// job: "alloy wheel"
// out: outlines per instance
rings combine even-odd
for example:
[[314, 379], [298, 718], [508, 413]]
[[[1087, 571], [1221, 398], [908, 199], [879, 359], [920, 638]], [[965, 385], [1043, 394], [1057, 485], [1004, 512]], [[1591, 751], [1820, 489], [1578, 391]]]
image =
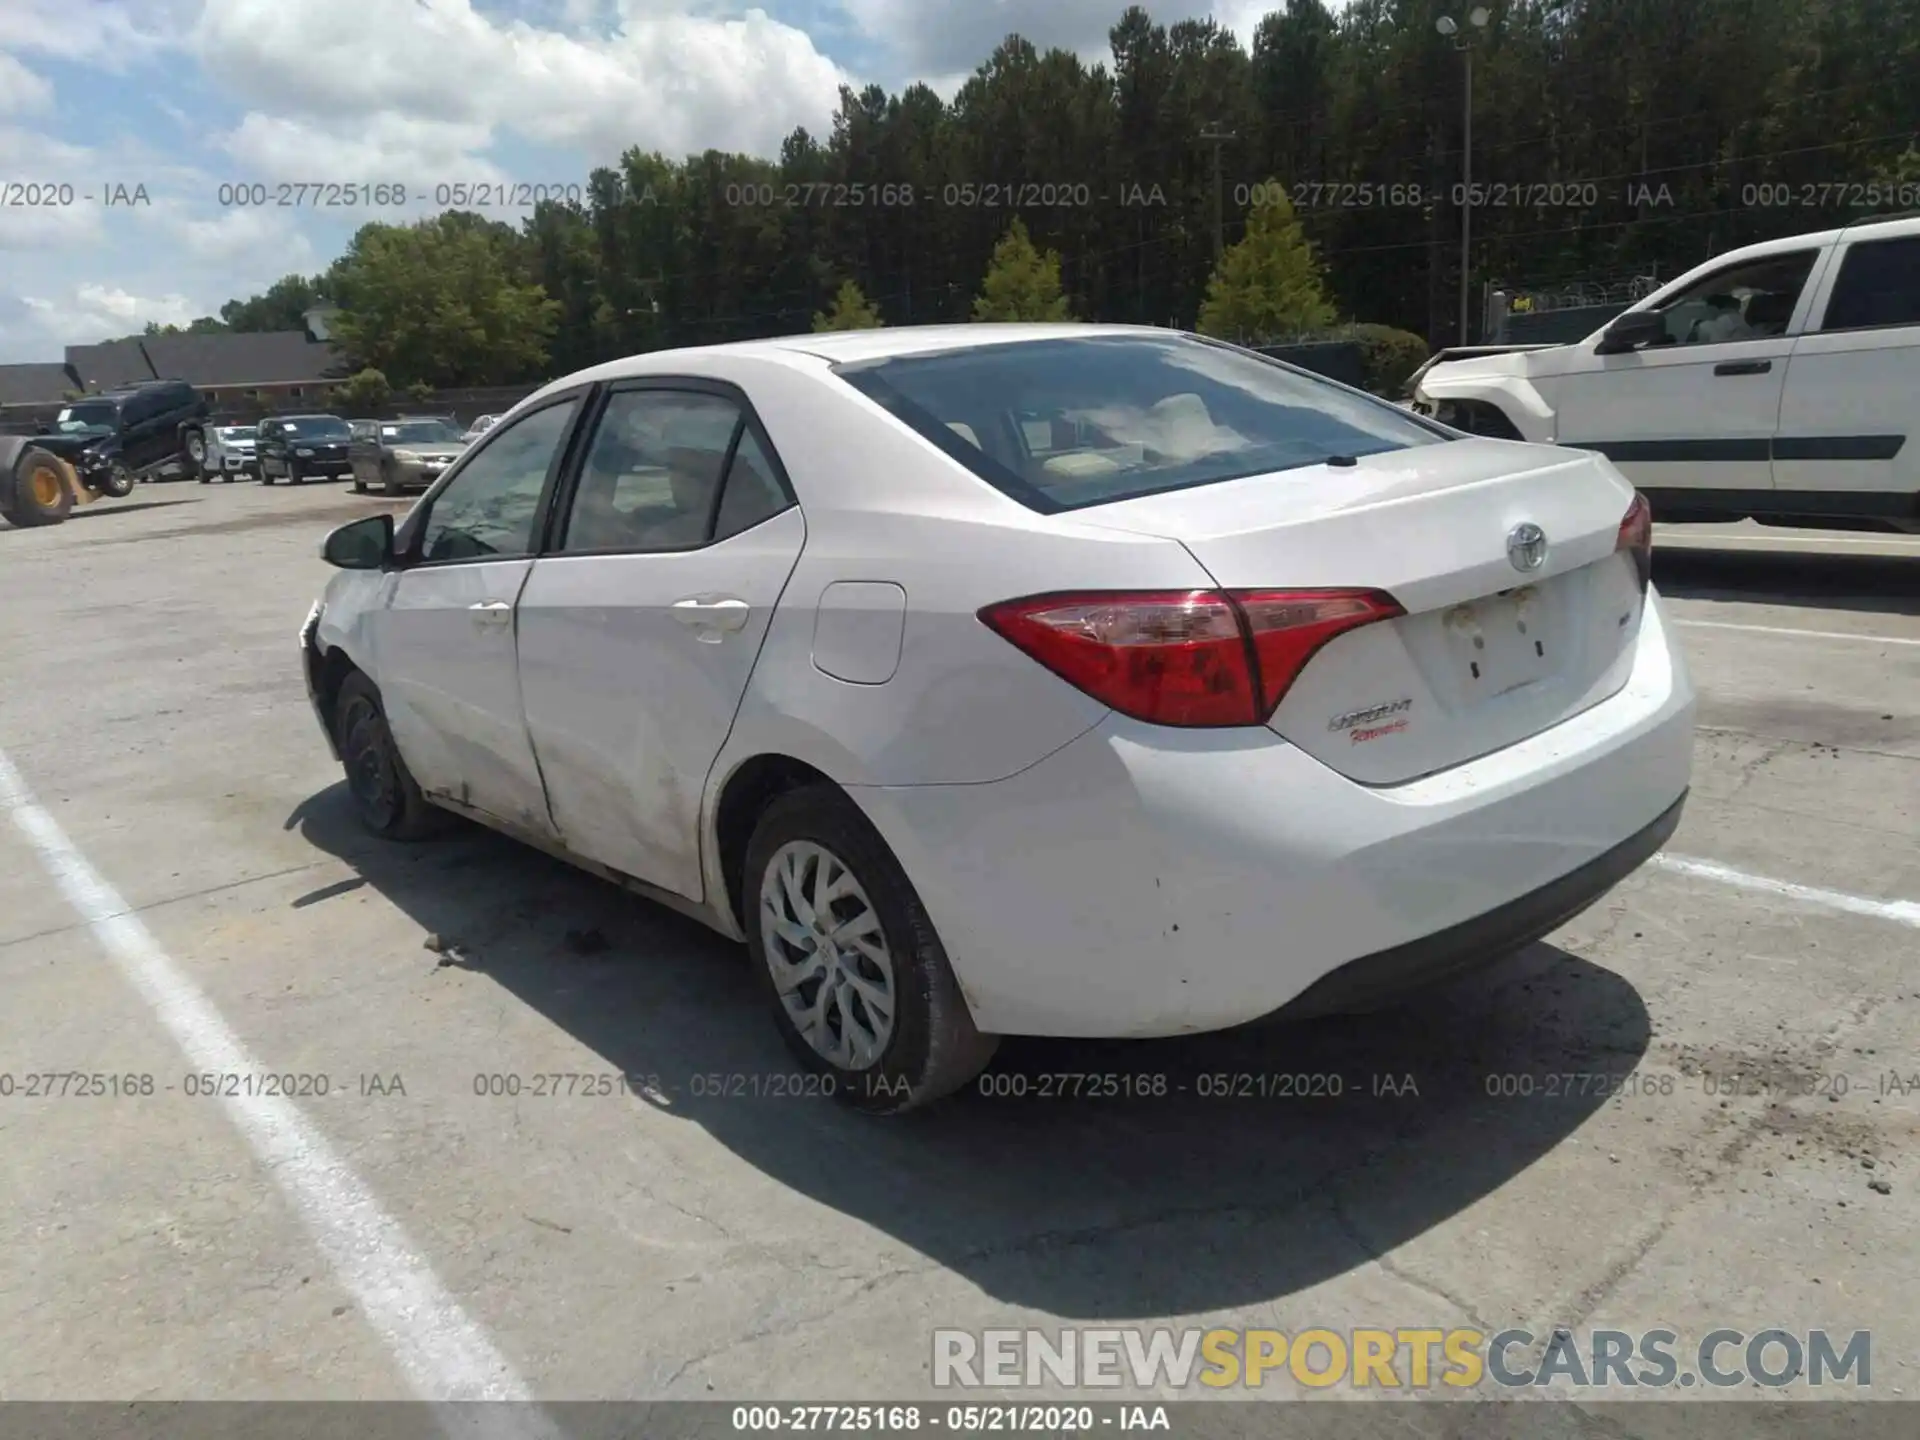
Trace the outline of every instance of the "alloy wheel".
[[857, 877], [838, 856], [813, 841], [795, 840], [778, 848], [764, 871], [760, 889], [760, 924], [765, 956], [781, 1005], [798, 1033], [812, 1049], [836, 1069], [852, 1072], [877, 1064], [893, 1034], [897, 1007], [894, 963], [879, 914]]

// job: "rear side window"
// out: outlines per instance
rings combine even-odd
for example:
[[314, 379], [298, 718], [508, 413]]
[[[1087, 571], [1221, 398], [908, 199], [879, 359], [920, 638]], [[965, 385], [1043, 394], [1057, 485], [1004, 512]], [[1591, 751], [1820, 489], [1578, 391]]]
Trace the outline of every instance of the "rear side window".
[[664, 552], [694, 549], [722, 540], [782, 511], [791, 505], [740, 406], [729, 398], [707, 392], [646, 388], [613, 393], [609, 398], [581, 468], [560, 550], [564, 552]]
[[1397, 408], [1237, 349], [1189, 337], [1124, 335], [1012, 343], [838, 366], [835, 373], [991, 484], [1035, 510], [1053, 512], [1299, 468], [1340, 456], [1363, 456], [1451, 439]]
[[1920, 237], [1853, 243], [1847, 249], [1821, 327], [1824, 332], [1920, 324]]

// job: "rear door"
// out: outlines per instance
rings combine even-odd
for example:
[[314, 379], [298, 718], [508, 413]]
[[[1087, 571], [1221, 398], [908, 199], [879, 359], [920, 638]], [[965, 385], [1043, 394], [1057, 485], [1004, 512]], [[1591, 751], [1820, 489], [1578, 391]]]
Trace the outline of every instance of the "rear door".
[[278, 477], [285, 474], [286, 443], [281, 422], [271, 419], [263, 419], [258, 425], [256, 443], [256, 454], [263, 477], [270, 476]]
[[1823, 292], [1818, 321], [1795, 344], [1788, 367], [1775, 458], [1775, 480], [1780, 508], [1807, 512], [1920, 519], [1920, 441], [1914, 438], [1916, 404], [1920, 404], [1920, 226], [1912, 234], [1842, 242]]
[[1783, 384], [1795, 332], [1808, 311], [1806, 283], [1821, 250], [1816, 248], [1737, 263], [1707, 276], [1661, 306], [1666, 341], [1631, 352], [1590, 357], [1587, 365], [1543, 386], [1557, 417], [1557, 443], [1604, 452], [1638, 487], [1651, 492], [1703, 490], [1767, 492], [1773, 488], [1772, 443], [1779, 421]]
[[375, 675], [393, 734], [422, 791], [452, 798], [541, 839], [551, 835], [551, 825], [522, 707], [515, 656], [514, 607], [530, 570], [549, 490], [558, 474], [582, 402], [576, 394], [530, 412], [496, 435], [409, 516], [397, 540], [406, 564], [391, 576], [385, 606], [373, 616]]
[[616, 387], [607, 395], [572, 488], [558, 512], [552, 546], [535, 562], [519, 602], [519, 674], [529, 730], [558, 834], [571, 849], [603, 864], [695, 900], [703, 898], [698, 813], [707, 775], [733, 723], [773, 613], [802, 548], [806, 528], [769, 439], [736, 388], [692, 381], [648, 382]]

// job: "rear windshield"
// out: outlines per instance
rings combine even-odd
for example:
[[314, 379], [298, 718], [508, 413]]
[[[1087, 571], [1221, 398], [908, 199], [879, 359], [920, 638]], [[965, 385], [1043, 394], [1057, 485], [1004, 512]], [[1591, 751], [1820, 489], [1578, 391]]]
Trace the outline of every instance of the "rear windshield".
[[1316, 465], [1333, 457], [1378, 454], [1451, 438], [1396, 407], [1230, 347], [1182, 336], [1125, 335], [1022, 342], [836, 366], [836, 373], [991, 484], [1035, 510], [1052, 512]]

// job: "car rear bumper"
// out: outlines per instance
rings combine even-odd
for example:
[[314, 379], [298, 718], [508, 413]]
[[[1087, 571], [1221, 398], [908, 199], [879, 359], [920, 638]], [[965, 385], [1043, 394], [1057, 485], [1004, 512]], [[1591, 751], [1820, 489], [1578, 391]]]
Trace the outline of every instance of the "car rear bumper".
[[1691, 775], [1693, 691], [1657, 600], [1648, 605], [1629, 682], [1615, 696], [1557, 727], [1483, 758], [1402, 786], [1362, 787], [1266, 731], [1164, 729], [1113, 716], [1021, 774], [993, 784], [851, 789], [901, 860], [938, 928], [977, 1024], [988, 1033], [1147, 1037], [1228, 1028], [1296, 1005], [1304, 1012], [1360, 1006], [1526, 944], [1583, 910], [1662, 843], [1676, 821]]

